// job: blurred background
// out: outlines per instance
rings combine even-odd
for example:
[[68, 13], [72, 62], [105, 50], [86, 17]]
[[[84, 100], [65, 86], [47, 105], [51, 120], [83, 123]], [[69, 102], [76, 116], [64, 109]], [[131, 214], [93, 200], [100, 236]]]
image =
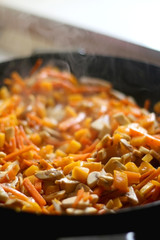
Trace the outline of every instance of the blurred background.
[[0, 61], [7, 60], [16, 57], [29, 56], [37, 52], [83, 51], [94, 54], [99, 54], [129, 58], [155, 64], [160, 66], [160, 34], [159, 29], [160, 17], [159, 13], [160, 5], [160, 0], [71, 0], [9, 0], [0, 0]]

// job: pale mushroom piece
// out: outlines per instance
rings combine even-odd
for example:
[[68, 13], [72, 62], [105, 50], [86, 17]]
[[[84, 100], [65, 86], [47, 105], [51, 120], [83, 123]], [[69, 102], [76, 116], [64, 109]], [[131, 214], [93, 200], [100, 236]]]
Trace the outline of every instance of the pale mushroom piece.
[[108, 174], [110, 173], [106, 174], [100, 174], [100, 177], [99, 175], [97, 185], [102, 187], [106, 190], [110, 190], [111, 188], [112, 183], [113, 185], [113, 178], [112, 174]]
[[65, 190], [67, 194], [68, 193], [73, 192], [78, 184], [79, 184], [79, 182], [75, 180], [71, 180], [66, 177], [62, 178], [60, 180], [56, 180], [55, 183], [56, 184], [58, 184], [59, 185], [61, 190]]
[[160, 161], [160, 154], [154, 150], [152, 149], [149, 151], [152, 156], [159, 161]]
[[82, 188], [83, 188], [85, 192], [89, 192], [92, 193], [92, 189], [91, 191], [90, 187], [83, 183], [79, 183], [76, 187], [75, 189], [75, 193], [77, 193], [79, 189], [80, 190]]
[[123, 93], [115, 89], [111, 89], [110, 92], [111, 95], [119, 100], [122, 100], [126, 98], [126, 95]]
[[1, 185], [0, 188], [0, 202], [6, 202], [9, 197], [7, 193], [5, 191]]
[[91, 123], [91, 127], [95, 130], [99, 131], [103, 131], [102, 130], [105, 126], [108, 130], [109, 128], [108, 132], [109, 134], [111, 129], [110, 124], [109, 115], [105, 114], [106, 115], [103, 115]]
[[139, 201], [135, 192], [132, 186], [130, 186], [129, 189], [129, 191], [125, 194], [128, 198], [131, 203], [135, 205], [139, 203]]
[[120, 157], [113, 157], [111, 158], [110, 158], [108, 162], [105, 164], [104, 169], [107, 173], [113, 173], [114, 170], [126, 170], [126, 167], [120, 162], [122, 161]]
[[107, 157], [107, 150], [104, 148], [100, 149], [97, 153], [97, 157], [98, 161], [99, 161], [103, 162]]
[[6, 128], [5, 129], [5, 138], [7, 141], [7, 142], [11, 141], [9, 140], [14, 137], [15, 133], [15, 128], [13, 127], [8, 127]]
[[114, 116], [113, 116], [117, 121], [120, 125], [125, 125], [130, 123], [130, 120], [125, 116], [123, 112], [119, 112], [119, 113], [114, 114]]
[[106, 86], [110, 87], [111, 85], [112, 84], [108, 81], [100, 78], [91, 77], [87, 76], [82, 76], [79, 80], [80, 82], [84, 84], [94, 85], [98, 86], [96, 85], [101, 86]]
[[93, 207], [86, 207], [85, 209], [81, 209], [69, 208], [66, 209], [67, 214], [71, 214], [72, 216], [72, 214], [77, 215], [86, 215], [90, 214], [88, 215], [96, 214], [97, 213], [97, 209]]
[[36, 173], [35, 174], [36, 177], [43, 180], [53, 180], [53, 181], [61, 178], [64, 177], [63, 172], [62, 170], [58, 170], [54, 168], [50, 168], [52, 169], [41, 171], [39, 171]]
[[57, 200], [56, 198], [52, 200], [52, 205], [53, 203], [54, 209], [58, 212], [62, 212], [61, 203], [58, 199]]
[[[89, 207], [92, 205], [90, 204], [95, 204], [98, 200], [99, 199], [98, 195], [94, 194], [91, 194], [91, 200], [86, 200], [85, 202], [82, 198], [76, 205], [76, 208], [81, 209], [85, 209], [83, 208]], [[73, 207], [75, 202], [77, 198], [77, 196], [73, 196], [62, 200], [62, 207], [64, 208], [68, 208], [72, 207], [71, 208]]]
[[54, 199], [56, 198], [56, 199], [60, 200], [65, 198], [66, 194], [65, 190], [62, 190], [55, 192], [48, 195], [43, 195], [44, 199], [48, 202], [50, 202]]
[[92, 171], [94, 172], [89, 173], [87, 179], [87, 184], [90, 188], [94, 188], [97, 184], [98, 180], [99, 175], [100, 177], [100, 172], [96, 171]]
[[128, 151], [132, 152], [133, 150], [133, 146], [130, 144], [129, 143], [127, 140], [122, 138], [121, 140], [120, 138], [120, 142]]
[[4, 158], [6, 155], [7, 154], [2, 151], [0, 151], [0, 158]]
[[141, 146], [140, 146], [139, 150], [141, 153], [148, 154], [150, 151], [148, 148]]
[[[74, 197], [70, 197], [62, 200], [62, 207], [64, 208], [68, 208], [73, 207], [75, 202], [77, 198], [77, 196], [72, 196]], [[85, 201], [84, 202], [82, 198], [78, 203], [77, 202], [76, 208], [83, 209], [90, 206], [91, 204], [89, 200]]]

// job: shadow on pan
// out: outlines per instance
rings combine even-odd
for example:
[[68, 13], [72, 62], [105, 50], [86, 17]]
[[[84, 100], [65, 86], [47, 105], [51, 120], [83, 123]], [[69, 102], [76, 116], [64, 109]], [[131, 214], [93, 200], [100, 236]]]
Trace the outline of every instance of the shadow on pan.
[[[55, 216], [39, 215], [21, 212], [18, 213], [13, 210], [0, 208], [1, 223], [4, 231], [8, 234], [14, 233], [17, 238], [23, 235], [17, 235], [15, 229], [15, 228], [22, 232], [24, 237], [45, 237], [45, 239], [50, 236], [53, 240], [59, 237], [75, 236], [94, 235], [114, 234], [134, 231], [137, 235], [137, 239], [141, 239], [150, 234], [153, 238], [158, 232], [159, 226], [156, 216], [159, 210], [160, 213], [160, 204], [158, 201], [144, 206], [119, 210], [118, 212], [113, 214], [109, 213], [104, 215], [92, 216]], [[23, 77], [27, 76], [38, 58], [43, 58], [43, 65], [53, 64], [65, 70], [70, 71], [78, 77], [83, 76], [88, 76], [106, 79], [112, 83], [114, 88], [134, 97], [139, 105], [143, 106], [146, 99], [151, 99], [151, 106], [160, 99], [160, 67], [155, 66], [131, 60], [105, 56], [91, 55], [76, 53], [48, 53], [38, 54], [27, 58], [11, 60], [0, 64], [0, 84], [3, 85], [3, 79], [10, 76], [11, 72], [18, 71]], [[7, 229], [13, 227], [13, 232]]]

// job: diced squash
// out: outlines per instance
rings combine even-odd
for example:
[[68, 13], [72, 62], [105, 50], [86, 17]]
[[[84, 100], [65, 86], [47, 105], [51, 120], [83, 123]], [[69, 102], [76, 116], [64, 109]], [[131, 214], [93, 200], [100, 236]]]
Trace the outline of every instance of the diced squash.
[[40, 135], [38, 133], [34, 133], [30, 135], [30, 139], [35, 145], [39, 146], [41, 142], [41, 140], [42, 140]]
[[128, 171], [125, 171], [123, 172], [127, 174], [128, 181], [128, 185], [137, 184], [139, 183], [141, 175], [140, 173]]
[[29, 176], [35, 174], [35, 171], [36, 173], [39, 169], [38, 166], [32, 165], [31, 166], [27, 168], [24, 172], [25, 177], [26, 176]]
[[100, 162], [86, 162], [84, 161], [82, 165], [84, 167], [88, 168], [90, 172], [95, 171], [101, 171], [102, 167], [102, 163]]
[[125, 164], [126, 170], [129, 171], [138, 173], [139, 171], [139, 169], [134, 162], [129, 162]]
[[73, 139], [70, 143], [67, 149], [66, 150], [67, 153], [76, 153], [80, 150], [81, 146], [80, 142], [77, 141]]
[[153, 158], [154, 157], [150, 154], [148, 153], [141, 159], [146, 162], [150, 162]]
[[154, 167], [148, 162], [142, 162], [139, 167], [139, 171], [141, 175], [142, 174], [149, 171], [154, 169]]
[[114, 175], [113, 186], [114, 188], [119, 190], [123, 192], [128, 192], [129, 188], [128, 190], [128, 181], [127, 174], [123, 172], [116, 170], [114, 170]]
[[87, 136], [85, 137], [90, 137], [91, 133], [90, 135], [89, 129], [85, 128], [83, 128], [75, 132], [74, 137], [75, 135], [76, 140], [78, 140], [79, 141], [82, 137]]
[[0, 147], [1, 149], [4, 145], [5, 139], [5, 134], [4, 133], [0, 133]]
[[76, 161], [78, 162], [72, 162], [64, 167], [63, 170], [64, 174], [66, 175], [70, 173], [75, 166], [81, 166], [81, 161]]
[[36, 213], [34, 212], [39, 213], [43, 212], [42, 211], [41, 207], [35, 202], [32, 202], [32, 204], [31, 202], [29, 206], [28, 204], [23, 206], [22, 210], [27, 212], [31, 212]]
[[72, 178], [77, 180], [83, 183], [85, 183], [87, 179], [89, 171], [89, 169], [84, 167], [79, 166], [75, 166], [72, 171]]

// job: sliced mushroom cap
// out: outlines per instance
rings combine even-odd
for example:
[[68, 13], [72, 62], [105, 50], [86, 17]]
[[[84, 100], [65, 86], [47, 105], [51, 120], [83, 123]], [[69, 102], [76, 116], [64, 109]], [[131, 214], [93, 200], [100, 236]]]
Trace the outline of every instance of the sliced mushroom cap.
[[129, 190], [126, 194], [126, 195], [131, 203], [135, 205], [139, 203], [139, 201], [135, 192], [132, 186], [131, 187], [130, 185]]
[[2, 202], [6, 202], [8, 198], [9, 198], [7, 193], [6, 193], [2, 187], [1, 185], [0, 187], [0, 201]]
[[94, 188], [97, 184], [98, 180], [99, 175], [100, 177], [100, 172], [96, 171], [92, 171], [94, 172], [89, 173], [87, 179], [87, 184], [90, 188]]
[[119, 112], [121, 113], [116, 113], [114, 116], [114, 117], [120, 125], [125, 125], [130, 123], [130, 120], [125, 116], [123, 112]]
[[105, 164], [104, 169], [107, 173], [113, 173], [114, 170], [126, 170], [125, 164], [124, 166], [121, 162], [121, 158], [119, 157], [113, 157], [111, 158], [110, 158], [108, 162]]
[[53, 180], [53, 181], [61, 178], [64, 177], [63, 172], [62, 170], [58, 170], [54, 168], [50, 168], [52, 169], [41, 171], [39, 171], [36, 173], [35, 174], [36, 177], [43, 180]]
[[56, 180], [55, 183], [58, 184], [59, 184], [60, 188], [61, 189], [66, 191], [66, 193], [69, 193], [74, 191], [76, 187], [79, 183], [79, 182], [75, 180], [71, 180], [66, 177], [62, 178], [60, 180]]

